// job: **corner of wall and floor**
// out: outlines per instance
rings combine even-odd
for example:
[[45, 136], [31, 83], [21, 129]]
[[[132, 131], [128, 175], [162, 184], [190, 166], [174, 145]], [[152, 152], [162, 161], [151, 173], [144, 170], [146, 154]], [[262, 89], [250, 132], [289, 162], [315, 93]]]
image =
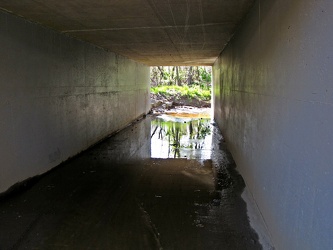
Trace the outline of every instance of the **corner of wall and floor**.
[[0, 193], [5, 191], [14, 184], [36, 175], [42, 174], [112, 133], [122, 128], [140, 116], [147, 113], [150, 108], [149, 85], [149, 67], [81, 41], [76, 40], [9, 14], [0, 12], [0, 135], [0, 156], [1, 160]]
[[265, 221], [276, 249], [333, 249], [333, 218], [331, 214], [333, 203], [332, 161], [333, 123], [332, 109], [333, 105], [333, 48], [332, 44], [333, 32], [331, 28], [333, 4], [331, 0], [294, 0], [288, 1], [278, 0], [257, 1], [238, 31], [213, 66], [215, 118], [227, 142], [239, 170]]

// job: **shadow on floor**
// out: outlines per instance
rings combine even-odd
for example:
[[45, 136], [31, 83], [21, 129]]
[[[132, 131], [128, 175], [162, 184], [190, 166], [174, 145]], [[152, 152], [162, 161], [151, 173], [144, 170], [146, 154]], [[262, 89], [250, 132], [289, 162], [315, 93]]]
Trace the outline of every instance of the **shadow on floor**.
[[246, 204], [240, 197], [245, 185], [240, 175], [236, 172], [234, 163], [226, 148], [219, 131], [211, 124], [210, 158], [205, 150], [205, 157], [166, 159], [151, 158], [151, 136], [153, 132], [151, 128], [151, 117], [146, 118], [64, 164], [34, 182], [30, 189], [14, 194], [0, 201], [0, 249], [172, 249], [261, 249], [256, 233], [251, 229], [246, 212]]

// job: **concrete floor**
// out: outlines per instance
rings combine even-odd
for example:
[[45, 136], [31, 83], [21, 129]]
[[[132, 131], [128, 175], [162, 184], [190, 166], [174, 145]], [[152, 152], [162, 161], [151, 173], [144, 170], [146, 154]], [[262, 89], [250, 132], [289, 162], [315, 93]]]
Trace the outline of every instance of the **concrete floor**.
[[222, 137], [217, 129], [212, 125], [211, 159], [150, 159], [151, 145], [151, 117], [147, 117], [48, 173], [25, 184], [23, 191], [21, 187], [0, 198], [0, 249], [172, 249], [262, 249], [257, 235], [250, 226], [246, 210], [246, 204], [240, 196], [245, 186], [242, 178], [235, 170], [235, 166], [230, 155], [226, 150]]

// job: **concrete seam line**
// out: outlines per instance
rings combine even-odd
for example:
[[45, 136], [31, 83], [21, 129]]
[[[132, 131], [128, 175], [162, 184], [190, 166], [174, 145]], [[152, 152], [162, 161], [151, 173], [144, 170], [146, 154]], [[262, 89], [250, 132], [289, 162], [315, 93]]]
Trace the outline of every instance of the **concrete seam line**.
[[164, 29], [175, 28], [194, 27], [212, 26], [219, 25], [223, 25], [234, 24], [231, 22], [224, 22], [222, 23], [212, 23], [188, 25], [176, 25], [156, 26], [152, 26], [132, 27], [114, 28], [110, 28], [90, 29], [85, 29], [71, 30], [67, 30], [61, 31], [62, 33], [66, 33], [85, 32], [104, 31], [113, 31], [126, 30], [145, 29]]

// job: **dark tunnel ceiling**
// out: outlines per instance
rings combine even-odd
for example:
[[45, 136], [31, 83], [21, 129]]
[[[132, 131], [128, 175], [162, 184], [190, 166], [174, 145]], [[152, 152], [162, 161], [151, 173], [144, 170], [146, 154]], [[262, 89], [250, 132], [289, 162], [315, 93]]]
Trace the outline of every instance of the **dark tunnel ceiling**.
[[254, 0], [94, 0], [0, 0], [0, 9], [9, 12], [63, 33], [143, 63], [149, 65], [212, 65], [231, 37], [239, 24], [253, 4]]

